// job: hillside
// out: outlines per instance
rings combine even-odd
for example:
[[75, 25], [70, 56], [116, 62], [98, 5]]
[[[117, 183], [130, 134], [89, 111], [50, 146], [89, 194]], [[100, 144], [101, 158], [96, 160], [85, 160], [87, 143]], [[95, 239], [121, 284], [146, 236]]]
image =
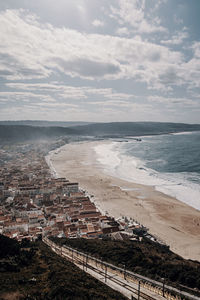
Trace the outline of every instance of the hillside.
[[16, 125], [0, 125], [0, 142], [12, 142], [43, 139], [48, 139], [66, 136], [94, 136], [99, 138], [110, 137], [138, 136], [147, 135], [151, 135], [164, 134], [187, 131], [195, 131], [200, 130], [200, 124], [168, 123], [146, 122], [117, 122], [113, 123], [100, 123], [75, 126], [65, 127], [49, 126], [45, 125], [45, 127], [38, 126]]
[[111, 299], [125, 300], [126, 298], [98, 281], [75, 266], [57, 255], [49, 249], [46, 245], [41, 242], [31, 243], [25, 241], [20, 244], [14, 240], [12, 240], [0, 235], [0, 299], [11, 299], [48, 300], [53, 299], [86, 300], [113, 300]]
[[77, 134], [100, 136], [135, 136], [164, 134], [171, 133], [187, 131], [193, 131], [200, 130], [200, 124], [195, 124], [173, 123], [150, 122], [115, 122], [111, 123], [99, 123], [73, 127]]
[[0, 125], [15, 125], [31, 126], [48, 127], [69, 127], [83, 125], [87, 125], [91, 123], [92, 122], [74, 121], [52, 121], [34, 120], [21, 120], [17, 121], [0, 121]]
[[10, 141], [15, 142], [19, 141], [21, 142], [29, 140], [47, 139], [70, 135], [77, 133], [73, 129], [69, 128], [59, 127], [45, 127], [33, 126], [13, 125], [0, 125], [0, 140], [3, 141], [9, 142]]
[[125, 264], [127, 269], [134, 272], [161, 282], [162, 282], [165, 277], [165, 282], [180, 289], [195, 293], [198, 291], [198, 296], [200, 296], [200, 262], [184, 259], [171, 251], [165, 246], [152, 242], [144, 238], [142, 242], [134, 241], [125, 241], [99, 240], [77, 239], [70, 239], [62, 238], [64, 239], [52, 238], [53, 241], [61, 245], [65, 244], [84, 252], [104, 260], [108, 262], [123, 268]]

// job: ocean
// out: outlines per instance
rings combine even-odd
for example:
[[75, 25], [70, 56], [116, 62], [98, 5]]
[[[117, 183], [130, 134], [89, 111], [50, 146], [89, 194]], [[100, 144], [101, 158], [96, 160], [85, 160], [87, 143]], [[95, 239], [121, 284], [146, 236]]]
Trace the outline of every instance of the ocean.
[[200, 131], [196, 132], [185, 132], [173, 134], [147, 136], [137, 137], [130, 137], [118, 140], [113, 140], [108, 143], [104, 143], [95, 147], [95, 150], [97, 154], [98, 161], [103, 167], [106, 173], [128, 181], [146, 185], [154, 186], [156, 190], [176, 198], [181, 201], [199, 210], [200, 210]]

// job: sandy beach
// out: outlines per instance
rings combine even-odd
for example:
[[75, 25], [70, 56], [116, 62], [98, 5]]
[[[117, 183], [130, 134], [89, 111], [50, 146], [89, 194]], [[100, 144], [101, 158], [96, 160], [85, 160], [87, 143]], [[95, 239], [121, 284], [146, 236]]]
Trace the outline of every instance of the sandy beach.
[[149, 229], [149, 232], [153, 234], [169, 245], [171, 250], [183, 257], [200, 261], [200, 212], [176, 199], [155, 190], [154, 187], [137, 184], [130, 182], [108, 175], [103, 168], [98, 162], [96, 153], [94, 147], [103, 141], [99, 142], [89, 142], [69, 144], [62, 147], [49, 156], [50, 161], [59, 176], [64, 177], [71, 181], [79, 182], [81, 188], [85, 190], [90, 194], [97, 207], [115, 217], [126, 216], [134, 218]]

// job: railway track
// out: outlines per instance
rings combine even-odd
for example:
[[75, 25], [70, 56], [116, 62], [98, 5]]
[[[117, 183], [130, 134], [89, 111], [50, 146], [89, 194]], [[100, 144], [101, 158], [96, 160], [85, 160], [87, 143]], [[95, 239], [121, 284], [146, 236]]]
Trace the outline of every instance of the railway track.
[[[98, 274], [102, 276], [102, 278], [105, 278], [105, 282], [107, 282], [109, 280], [124, 288], [130, 292], [132, 293], [132, 299], [138, 299], [138, 296], [139, 296], [140, 299], [150, 300], [154, 300], [156, 299], [148, 295], [141, 291], [139, 291], [139, 295], [138, 293], [138, 289], [134, 288], [134, 287], [127, 283], [125, 283], [121, 280], [116, 278], [116, 277], [105, 272], [105, 270], [101, 270], [89, 264], [87, 264], [86, 266], [85, 264], [85, 268], [89, 269]], [[84, 266], [84, 265], [83, 261], [80, 259], [76, 257], [72, 259], [71, 257], [64, 255], [61, 256], [66, 257], [69, 259], [69, 260], [77, 265]]]
[[103, 261], [94, 257], [67, 246], [60, 246], [56, 244], [47, 238], [43, 238], [43, 242], [45, 242], [54, 252], [70, 261], [90, 274], [114, 289], [119, 291], [123, 294], [130, 299], [145, 300], [153, 300], [157, 299], [161, 300], [165, 299], [170, 300], [199, 300], [200, 298], [196, 296], [178, 290], [163, 283], [158, 282], [135, 273], [128, 271], [124, 269]]
[[51, 248], [55, 252], [59, 255], [78, 266], [78, 267], [82, 269], [101, 281], [113, 288], [119, 291], [132, 300], [146, 300], [165, 299], [159, 295], [155, 295], [155, 297], [150, 296], [147, 292], [146, 294], [141, 286], [140, 288], [140, 283], [138, 284], [132, 282], [127, 280], [122, 273], [116, 272], [111, 272], [109, 268], [109, 264], [106, 264], [99, 260], [94, 261], [92, 257], [87, 255], [83, 255], [79, 252], [75, 250], [71, 252], [68, 248], [61, 247], [49, 241], [49, 243], [45, 241]]

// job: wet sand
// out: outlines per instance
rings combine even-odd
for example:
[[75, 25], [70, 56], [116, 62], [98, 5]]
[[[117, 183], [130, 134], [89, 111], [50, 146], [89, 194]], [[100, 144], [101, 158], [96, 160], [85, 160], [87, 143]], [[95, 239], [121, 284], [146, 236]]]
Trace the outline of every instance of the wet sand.
[[71, 181], [79, 182], [81, 188], [87, 191], [92, 197], [97, 207], [115, 217], [126, 216], [131, 217], [138, 221], [149, 229], [149, 232], [158, 237], [168, 245], [172, 251], [184, 257], [200, 261], [200, 211], [197, 210], [173, 198], [155, 190], [154, 187], [137, 184], [130, 182], [108, 175], [103, 168], [103, 166], [98, 163], [96, 154], [93, 148], [101, 142], [85, 142], [81, 143], [68, 144], [55, 151], [56, 154], [50, 154], [49, 158], [58, 175], [66, 178]]

